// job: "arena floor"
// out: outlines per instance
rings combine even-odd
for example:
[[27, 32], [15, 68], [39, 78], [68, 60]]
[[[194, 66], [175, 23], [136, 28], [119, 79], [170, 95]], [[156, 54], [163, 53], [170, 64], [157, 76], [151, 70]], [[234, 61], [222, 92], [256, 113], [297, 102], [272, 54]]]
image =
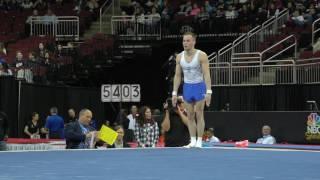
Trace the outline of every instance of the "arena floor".
[[0, 152], [0, 180], [5, 180], [28, 179], [32, 180], [39, 179], [43, 180], [64, 179], [88, 179], [129, 180], [205, 180], [213, 179], [218, 180], [259, 180], [263, 179], [268, 180], [320, 180], [318, 166], [319, 168], [320, 151], [319, 147], [312, 149], [306, 147], [304, 150], [295, 148], [276, 148], [251, 147], [247, 148], [225, 147], [220, 146], [218, 147], [196, 149], [176, 148], [136, 149], [125, 149], [117, 150], [113, 149], [105, 150], [74, 150], [15, 152]]

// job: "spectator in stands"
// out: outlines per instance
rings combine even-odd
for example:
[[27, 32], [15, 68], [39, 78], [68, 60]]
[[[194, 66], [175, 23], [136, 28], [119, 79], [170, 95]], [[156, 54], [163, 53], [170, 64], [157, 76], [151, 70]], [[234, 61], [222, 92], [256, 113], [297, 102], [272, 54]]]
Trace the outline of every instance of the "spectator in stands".
[[[96, 141], [98, 140], [99, 134], [93, 127], [89, 126], [90, 123], [92, 118], [92, 112], [88, 109], [83, 109], [79, 112], [79, 116], [78, 121], [76, 121], [72, 122], [66, 125], [65, 129], [65, 133], [66, 143], [67, 144], [66, 149], [84, 149], [93, 148], [95, 144]], [[93, 141], [92, 140], [91, 142], [92, 138], [94, 138]]]
[[4, 111], [0, 110], [0, 151], [4, 151], [8, 148], [6, 148], [6, 144], [5, 139], [8, 138], [9, 126], [8, 117], [6, 113]]
[[113, 145], [107, 147], [110, 148], [128, 148], [130, 147], [127, 142], [126, 142], [124, 138], [125, 132], [122, 126], [118, 125], [114, 127], [114, 129], [118, 134], [117, 138]]
[[42, 0], [36, 0], [33, 5], [33, 7], [34, 9], [43, 10], [47, 9], [48, 7], [46, 2]]
[[0, 76], [12, 76], [13, 74], [7, 63], [3, 60], [1, 58], [0, 63]]
[[225, 12], [225, 18], [228, 19], [234, 19], [238, 17], [238, 13], [235, 9], [234, 6], [231, 5], [230, 4]]
[[211, 6], [208, 0], [206, 0], [204, 5], [205, 11], [206, 12], [210, 14], [208, 15], [212, 15], [216, 10], [214, 6]]
[[47, 51], [45, 48], [43, 43], [41, 42], [40, 41], [37, 52], [37, 57], [41, 59], [42, 61], [45, 57], [45, 54]]
[[261, 144], [274, 144], [276, 143], [276, 139], [271, 135], [271, 127], [267, 125], [264, 125], [262, 128], [262, 133], [263, 137], [259, 138], [256, 143]]
[[2, 56], [2, 57], [7, 55], [7, 51], [5, 46], [3, 42], [0, 42], [0, 56]]
[[208, 12], [204, 9], [206, 8], [202, 6], [200, 9], [200, 13], [196, 16], [197, 22], [199, 23], [200, 27], [201, 30], [206, 29], [208, 28], [208, 24], [210, 16]]
[[33, 79], [33, 82], [40, 82], [42, 81], [41, 72], [40, 73], [41, 69], [41, 65], [42, 66], [41, 62], [37, 59], [34, 52], [29, 52], [29, 58], [27, 62], [28, 62], [28, 66], [31, 70]]
[[292, 1], [288, 1], [287, 3], [287, 7], [286, 8], [288, 9], [289, 13], [289, 15], [293, 14], [293, 13], [295, 10], [296, 9], [295, 6], [294, 6]]
[[145, 2], [144, 7], [145, 5], [145, 9], [147, 12], [151, 12], [151, 11], [154, 6], [154, 2], [150, 0], [147, 0], [147, 2]]
[[16, 60], [14, 61], [14, 65], [16, 73], [16, 77], [19, 79], [23, 79], [30, 83], [32, 82], [32, 74], [30, 69], [29, 69], [27, 61], [26, 62], [23, 58], [23, 55], [21, 51], [17, 51], [16, 56]]
[[55, 14], [53, 13], [51, 9], [48, 9], [46, 14], [43, 16], [42, 17], [43, 22], [44, 20], [44, 24], [49, 25], [53, 25], [51, 24], [57, 23], [57, 18]]
[[199, 8], [197, 3], [194, 3], [191, 12], [190, 10], [190, 15], [193, 16], [197, 16], [200, 12], [200, 8]]
[[129, 123], [129, 119], [127, 118], [128, 114], [127, 110], [125, 109], [120, 109], [119, 113], [118, 114], [114, 123], [114, 125], [121, 125], [124, 129], [128, 129]]
[[91, 12], [92, 12], [98, 8], [99, 6], [98, 2], [96, 1], [98, 0], [88, 0], [86, 6], [89, 10]]
[[139, 147], [145, 148], [146, 147], [156, 147], [159, 137], [159, 130], [158, 125], [152, 117], [151, 109], [149, 107], [145, 106], [140, 109], [138, 119], [137, 117], [137, 122], [135, 126], [135, 137]]
[[181, 4], [180, 7], [180, 11], [177, 13], [180, 15], [185, 15], [185, 16], [189, 15], [192, 9], [192, 3], [190, 0], [188, 1], [184, 4]]
[[207, 133], [205, 133], [207, 137], [205, 138], [207, 138], [206, 141], [210, 143], [219, 143], [220, 142], [219, 138], [217, 138], [214, 134], [214, 128], [210, 128], [205, 132]]
[[64, 138], [63, 132], [64, 128], [64, 121], [62, 117], [58, 115], [58, 111], [57, 107], [52, 107], [50, 110], [50, 116], [47, 117], [46, 121], [45, 128], [47, 128], [49, 134], [49, 138], [52, 139], [60, 139]]
[[169, 19], [170, 20], [173, 13], [169, 7], [167, 6], [165, 6], [163, 10], [161, 12], [161, 17], [165, 24], [169, 23]]
[[164, 134], [165, 142], [165, 146], [168, 147], [181, 147], [185, 145], [189, 144], [189, 138], [188, 123], [188, 119], [184, 104], [182, 97], [179, 97], [177, 101], [177, 105], [176, 107], [172, 107], [172, 103], [171, 98], [168, 98], [164, 105], [165, 114], [164, 119], [161, 125], [162, 129], [162, 134]]
[[65, 52], [64, 52], [61, 44], [58, 44], [55, 50], [54, 55], [55, 58], [59, 58], [65, 56]]
[[24, 132], [26, 136], [32, 139], [36, 139], [40, 138], [41, 124], [40, 126], [39, 119], [39, 114], [37, 112], [33, 112], [32, 114], [32, 118], [31, 121], [27, 122], [27, 123], [24, 128]]
[[21, 5], [23, 9], [29, 9], [33, 8], [33, 2], [29, 0], [24, 0], [22, 4]]
[[279, 15], [280, 11], [281, 10], [277, 7], [276, 7], [274, 3], [271, 3], [269, 8], [268, 11], [268, 17], [272, 17], [273, 16], [277, 17]]
[[301, 15], [301, 14], [298, 10], [294, 11], [293, 16], [294, 17], [291, 17], [292, 20], [294, 24], [295, 25], [299, 27], [304, 27], [304, 26], [306, 22], [303, 15]]
[[76, 4], [73, 10], [76, 11], [78, 12], [76, 13], [80, 13], [83, 5], [83, 0], [74, 0], [75, 5]]
[[74, 122], [77, 120], [75, 110], [72, 108], [71, 107], [68, 111], [68, 116], [65, 120], [65, 124], [69, 123]]
[[130, 129], [134, 131], [136, 124], [136, 120], [137, 122], [136, 118], [138, 113], [138, 107], [136, 105], [132, 105], [130, 109], [130, 114], [126, 117], [130, 120], [129, 121], [128, 129]]

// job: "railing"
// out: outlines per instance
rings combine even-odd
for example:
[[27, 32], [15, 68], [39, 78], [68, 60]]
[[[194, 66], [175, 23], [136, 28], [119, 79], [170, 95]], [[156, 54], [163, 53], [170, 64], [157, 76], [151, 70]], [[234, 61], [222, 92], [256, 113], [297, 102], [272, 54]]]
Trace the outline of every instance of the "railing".
[[238, 53], [251, 52], [256, 52], [259, 44], [265, 40], [275, 35], [279, 34], [279, 30], [289, 17], [289, 13], [287, 9], [285, 9], [281, 11], [277, 17], [273, 17], [264, 22], [261, 26], [258, 26], [248, 32], [247, 34], [240, 37], [233, 41], [232, 54]]
[[317, 35], [317, 34], [320, 30], [320, 18], [316, 20], [315, 20], [312, 25], [312, 44], [313, 46], [316, 42], [316, 37], [320, 37], [318, 36]]
[[234, 55], [233, 54], [231, 66], [230, 70], [232, 75], [230, 80], [232, 85], [247, 85], [256, 84], [254, 78], [259, 77], [260, 68], [259, 67], [261, 60], [261, 54], [259, 53], [238, 53]]
[[211, 76], [212, 86], [229, 86], [230, 84], [230, 66], [231, 68], [230, 63], [226, 62], [223, 62], [219, 63], [210, 63], [210, 72]]
[[320, 82], [320, 58], [312, 58], [308, 59], [302, 59], [297, 61], [297, 80], [299, 84], [315, 84]]
[[262, 80], [261, 84], [265, 85], [284, 84], [296, 84], [296, 64], [294, 60], [271, 60], [263, 63], [262, 74]]
[[215, 52], [211, 53], [209, 56], [208, 54], [208, 59], [209, 63], [216, 63], [217, 61], [217, 54]]
[[147, 16], [113, 16], [111, 20], [112, 28], [112, 34], [115, 35], [119, 36], [120, 38], [133, 39], [141, 40], [142, 39], [157, 39], [157, 40], [161, 39], [161, 21], [160, 17], [156, 16], [149, 15]]
[[103, 17], [104, 17], [103, 15], [107, 12], [111, 10], [112, 10], [112, 15], [114, 15], [114, 13], [115, 5], [114, 0], [106, 0], [99, 10], [99, 16], [100, 30], [99, 28], [100, 32], [102, 32], [102, 28], [103, 22], [110, 21], [108, 20], [104, 20]]
[[[292, 58], [296, 59], [297, 57], [297, 40], [295, 36], [293, 35], [291, 35], [283, 39], [277, 43], [273, 45], [261, 52], [261, 60], [263, 61], [267, 61], [271, 60], [276, 57], [289, 50], [294, 47], [294, 49], [292, 52], [292, 56], [289, 57]], [[286, 55], [289, 56], [290, 52]], [[269, 54], [272, 57], [268, 57]]]
[[44, 35], [54, 36], [58, 39], [63, 39], [73, 38], [74, 40], [78, 40], [79, 38], [79, 17], [75, 16], [40, 16], [36, 17], [32, 17], [30, 21], [30, 35], [37, 36], [46, 36]]
[[313, 59], [293, 60], [270, 60], [270, 61], [261, 63], [260, 61], [252, 59], [252, 61], [244, 62], [239, 61], [231, 63], [226, 62], [214, 63], [210, 63], [210, 69], [212, 84], [212, 86], [241, 86], [264, 85], [287, 84], [320, 84], [320, 58], [311, 58]]
[[231, 62], [232, 50], [232, 44], [230, 43], [228, 44], [219, 50], [217, 54], [217, 62], [229, 62], [229, 63]]

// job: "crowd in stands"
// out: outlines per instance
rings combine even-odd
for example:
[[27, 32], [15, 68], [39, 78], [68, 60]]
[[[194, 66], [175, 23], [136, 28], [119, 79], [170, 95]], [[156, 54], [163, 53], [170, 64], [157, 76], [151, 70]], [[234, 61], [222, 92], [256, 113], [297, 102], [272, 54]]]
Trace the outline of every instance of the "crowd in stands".
[[264, 0], [260, 1], [248, 0], [186, 0], [174, 1], [152, 0], [132, 0], [130, 5], [122, 7], [122, 15], [136, 16], [139, 23], [141, 23], [141, 19], [145, 19], [146, 22], [148, 18], [161, 17], [163, 24], [167, 31], [180, 32], [174, 29], [186, 24], [195, 28], [198, 33], [209, 33], [242, 32], [246, 32], [250, 29], [258, 25], [263, 23], [266, 19], [279, 14], [279, 12], [285, 8], [289, 9], [290, 16], [290, 20], [294, 25], [302, 27], [310, 24], [319, 17], [320, 7], [318, 1], [290, 0]]

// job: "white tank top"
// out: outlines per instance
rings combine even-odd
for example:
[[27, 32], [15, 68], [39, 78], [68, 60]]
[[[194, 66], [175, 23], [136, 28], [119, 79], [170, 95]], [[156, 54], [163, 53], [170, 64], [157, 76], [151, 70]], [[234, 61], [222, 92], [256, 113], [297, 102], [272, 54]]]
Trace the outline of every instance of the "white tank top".
[[199, 60], [199, 55], [200, 51], [198, 50], [197, 50], [193, 57], [193, 59], [189, 62], [186, 61], [185, 56], [185, 51], [183, 51], [181, 56], [180, 65], [182, 67], [184, 78], [184, 82], [187, 83], [194, 84], [198, 83], [203, 82], [203, 74], [201, 66]]

